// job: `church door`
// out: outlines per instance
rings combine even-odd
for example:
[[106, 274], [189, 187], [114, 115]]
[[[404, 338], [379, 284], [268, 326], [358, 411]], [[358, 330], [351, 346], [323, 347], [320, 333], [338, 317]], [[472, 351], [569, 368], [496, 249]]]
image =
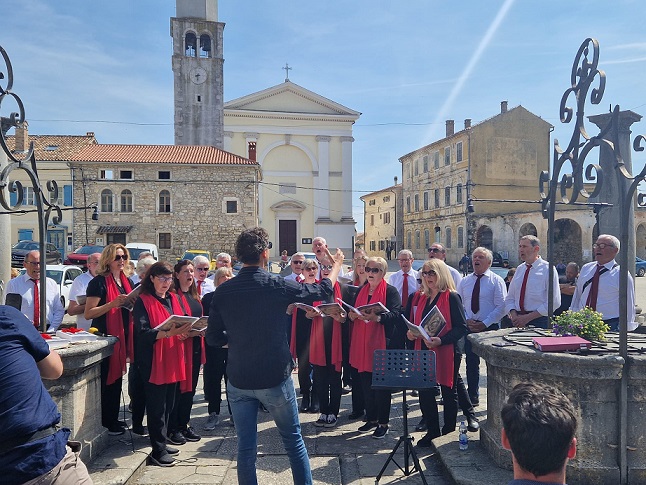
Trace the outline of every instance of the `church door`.
[[296, 229], [297, 220], [279, 220], [279, 240], [278, 255], [284, 250], [287, 250], [288, 255], [291, 255], [297, 252]]

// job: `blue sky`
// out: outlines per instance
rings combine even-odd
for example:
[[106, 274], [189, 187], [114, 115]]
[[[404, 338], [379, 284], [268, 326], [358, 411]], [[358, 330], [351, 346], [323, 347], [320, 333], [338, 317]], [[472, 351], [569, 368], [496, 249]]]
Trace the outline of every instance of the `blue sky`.
[[[219, 20], [226, 23], [224, 34], [225, 101], [284, 82], [286, 61], [292, 68], [291, 81], [362, 113], [354, 129], [354, 210], [358, 231], [363, 226], [361, 194], [392, 185], [394, 176], [402, 177], [398, 157], [444, 136], [445, 119], [454, 119], [458, 131], [467, 117], [477, 123], [498, 113], [502, 99], [511, 107], [522, 105], [555, 126], [553, 136], [566, 143], [573, 129], [558, 120], [561, 95], [569, 86], [572, 63], [580, 44], [588, 37], [598, 38], [601, 48], [600, 68], [607, 72], [606, 92], [599, 106], [586, 106], [586, 115], [607, 112], [611, 104], [646, 114], [646, 35], [643, 22], [646, 6], [643, 0], [588, 1], [548, 0], [501, 0], [450, 2], [434, 0], [376, 1], [363, 0], [322, 2], [219, 0]], [[40, 0], [3, 0], [0, 18], [0, 43], [10, 55], [14, 69], [14, 91], [23, 99], [32, 134], [82, 134], [93, 130], [101, 143], [173, 144], [173, 119], [170, 19], [175, 13], [175, 0], [50, 1]], [[9, 100], [0, 107], [3, 117], [14, 109]], [[643, 165], [644, 154], [632, 155], [636, 165]], [[634, 133], [646, 133], [643, 123], [634, 125]]]

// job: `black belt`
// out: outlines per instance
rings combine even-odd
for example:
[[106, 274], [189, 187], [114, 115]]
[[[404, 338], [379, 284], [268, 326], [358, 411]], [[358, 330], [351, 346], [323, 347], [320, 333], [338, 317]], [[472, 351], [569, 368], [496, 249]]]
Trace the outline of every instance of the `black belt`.
[[0, 454], [6, 453], [19, 446], [50, 436], [56, 433], [61, 429], [59, 425], [53, 425], [49, 427], [35, 432], [31, 434], [19, 436], [12, 439], [4, 440], [0, 445]]

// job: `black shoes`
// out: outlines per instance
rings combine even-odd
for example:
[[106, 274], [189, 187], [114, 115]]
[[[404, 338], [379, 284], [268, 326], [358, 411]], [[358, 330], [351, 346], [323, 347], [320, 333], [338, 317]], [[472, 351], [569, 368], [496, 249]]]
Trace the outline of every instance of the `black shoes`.
[[139, 426], [133, 425], [132, 428], [132, 433], [138, 435], [142, 437], [146, 437], [149, 436], [147, 427], [145, 426]]
[[427, 429], [427, 425], [426, 421], [424, 417], [422, 417], [422, 418], [416, 426], [415, 429], [415, 431], [426, 431]]
[[433, 446], [432, 441], [434, 439], [438, 437], [429, 433], [428, 433], [418, 441], [417, 444], [418, 447], [429, 447]]
[[180, 453], [179, 449], [166, 445], [166, 452], [170, 455], [176, 455]]
[[350, 385], [346, 385], [342, 387], [341, 393], [342, 395], [346, 395], [349, 394], [352, 390], [352, 386]]
[[167, 441], [172, 444], [177, 445], [184, 445], [187, 441], [183, 434], [179, 431], [175, 431], [175, 432], [170, 433], [167, 438]]
[[199, 441], [201, 440], [201, 436], [197, 434], [191, 426], [188, 426], [186, 430], [181, 431], [181, 433], [185, 439], [186, 441], [195, 442]]
[[299, 410], [301, 412], [308, 412], [310, 408], [310, 395], [309, 393], [307, 394], [303, 394], [300, 407]]
[[364, 411], [353, 411], [353, 412], [349, 414], [348, 418], [351, 420], [355, 420], [360, 418], [364, 415]]
[[358, 428], [358, 431], [363, 432], [367, 432], [373, 429], [378, 427], [378, 423], [374, 422], [366, 422], [365, 424]]
[[165, 453], [157, 457], [151, 455], [150, 458], [151, 462], [155, 465], [163, 467], [171, 467], [175, 465], [175, 460], [169, 453]]
[[309, 408], [309, 412], [314, 414], [319, 413], [320, 409], [319, 402], [318, 398], [316, 394], [312, 395], [311, 403]]
[[372, 437], [376, 439], [383, 439], [388, 433], [388, 426], [384, 426], [378, 425], [374, 432], [373, 431]]
[[125, 433], [126, 427], [119, 424], [114, 424], [107, 427], [108, 431], [108, 435], [115, 436], [121, 435]]

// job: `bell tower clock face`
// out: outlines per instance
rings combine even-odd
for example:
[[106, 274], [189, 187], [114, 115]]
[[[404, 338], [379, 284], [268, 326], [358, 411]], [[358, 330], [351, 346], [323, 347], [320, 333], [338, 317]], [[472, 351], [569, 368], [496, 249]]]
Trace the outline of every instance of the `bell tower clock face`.
[[191, 69], [189, 75], [192, 82], [197, 85], [203, 84], [207, 79], [207, 73], [205, 69], [201, 67], [196, 67]]

